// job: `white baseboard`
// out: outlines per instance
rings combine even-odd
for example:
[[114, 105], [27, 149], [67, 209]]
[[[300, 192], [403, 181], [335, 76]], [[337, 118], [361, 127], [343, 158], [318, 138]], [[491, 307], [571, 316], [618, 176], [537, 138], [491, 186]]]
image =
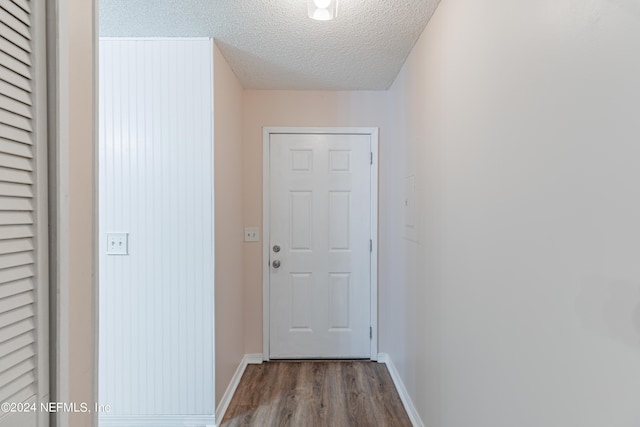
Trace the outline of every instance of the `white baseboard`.
[[403, 404], [413, 426], [416, 427], [425, 427], [410, 397], [398, 372], [389, 355], [385, 353], [378, 353], [378, 363], [384, 363], [388, 370]]
[[102, 427], [211, 427], [215, 426], [215, 416], [209, 416], [170, 415], [163, 416], [145, 415], [140, 416], [101, 416], [99, 419], [99, 426]]
[[261, 364], [263, 361], [263, 354], [245, 354], [237, 368], [216, 410], [216, 419], [221, 423], [226, 411], [237, 388], [241, 378], [248, 364]]

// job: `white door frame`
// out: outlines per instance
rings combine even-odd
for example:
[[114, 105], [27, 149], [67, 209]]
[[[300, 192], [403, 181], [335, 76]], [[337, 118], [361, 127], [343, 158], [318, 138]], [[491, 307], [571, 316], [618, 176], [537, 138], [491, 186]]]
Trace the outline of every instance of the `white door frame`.
[[378, 331], [378, 273], [378, 142], [379, 128], [343, 127], [263, 127], [263, 193], [262, 212], [263, 222], [262, 226], [263, 234], [263, 320], [263, 360], [269, 360], [270, 328], [269, 330], [270, 314], [270, 209], [270, 134], [335, 134], [358, 135], [369, 135], [371, 143], [372, 165], [370, 170], [371, 196], [371, 229], [370, 233], [372, 244], [370, 271], [370, 322], [372, 330], [370, 345], [371, 360], [376, 361], [378, 356], [378, 347], [377, 343]]

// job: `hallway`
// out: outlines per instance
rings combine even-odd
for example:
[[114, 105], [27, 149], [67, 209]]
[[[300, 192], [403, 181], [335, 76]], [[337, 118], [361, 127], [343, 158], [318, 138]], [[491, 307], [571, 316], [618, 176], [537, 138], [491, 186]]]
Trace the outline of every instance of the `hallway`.
[[[6, 224], [7, 241], [17, 240], [15, 229], [39, 244], [49, 234], [50, 269], [37, 272], [31, 266], [9, 267], [9, 276], [23, 270], [49, 290], [50, 304], [31, 305], [50, 309], [50, 316], [35, 316], [51, 327], [52, 336], [39, 348], [49, 350], [51, 401], [115, 403], [99, 393], [99, 312], [99, 264], [98, 199], [98, 37], [162, 38], [203, 37], [216, 39], [213, 50], [213, 122], [214, 191], [206, 196], [214, 201], [214, 273], [210, 333], [212, 377], [205, 379], [214, 393], [207, 410], [169, 411], [161, 391], [180, 395], [169, 381], [185, 379], [179, 369], [199, 369], [190, 358], [171, 358], [170, 368], [141, 385], [159, 408], [111, 406], [121, 426], [134, 416], [137, 425], [219, 425], [243, 363], [268, 358], [264, 274], [264, 127], [374, 127], [379, 129], [379, 252], [376, 353], [384, 355], [413, 425], [436, 427], [472, 426], [477, 427], [545, 426], [640, 427], [640, 244], [639, 144], [640, 4], [637, 0], [441, 1], [423, 29], [408, 33], [408, 23], [420, 20], [386, 19], [391, 29], [372, 24], [350, 37], [342, 37], [343, 24], [361, 23], [377, 12], [390, 19], [406, 3], [423, 7], [426, 2], [345, 2], [338, 19], [325, 23], [310, 22], [303, 3], [259, 0], [255, 10], [243, 2], [183, 2], [134, 0], [10, 0], [2, 3], [46, 5], [47, 14], [40, 14], [50, 37], [42, 70], [51, 96], [32, 102], [36, 109], [49, 106], [49, 116], [36, 122], [48, 129], [50, 152], [15, 163], [7, 150], [2, 174], [14, 176], [17, 164], [52, 166], [41, 177], [51, 204], [41, 234], [30, 224]], [[397, 71], [383, 87], [323, 84], [334, 77], [341, 83], [346, 75], [361, 83], [389, 58], [367, 33], [394, 40], [403, 33], [415, 36]], [[96, 414], [53, 414], [60, 427], [97, 426]], [[31, 218], [33, 205], [7, 193], [5, 203], [28, 211], [6, 210], [7, 222]], [[310, 74], [276, 64], [279, 59], [302, 61], [286, 43], [294, 41], [309, 58]], [[240, 33], [254, 46], [272, 48], [273, 55], [252, 56], [233, 42]], [[350, 75], [343, 70], [353, 63], [351, 53], [364, 53], [369, 65]], [[151, 349], [142, 354], [149, 367], [167, 359], [168, 352]], [[243, 79], [268, 74], [284, 80], [284, 84], [257, 85]], [[163, 339], [170, 318], [161, 315], [153, 327]], [[272, 27], [282, 43], [267, 42], [262, 26]], [[244, 242], [244, 228], [257, 229], [259, 241]], [[10, 139], [4, 145], [17, 153], [29, 149]], [[130, 341], [143, 342], [155, 337], [144, 329]], [[247, 57], [250, 67], [234, 67], [237, 56]], [[219, 19], [219, 23], [195, 25], [196, 18]], [[31, 256], [4, 254], [6, 263]], [[117, 14], [105, 22], [108, 3]], [[243, 408], [250, 421], [259, 409]], [[121, 224], [113, 233], [129, 232], [129, 224]], [[154, 220], [165, 213], [160, 206], [153, 210]], [[25, 74], [25, 62], [10, 62]], [[194, 397], [204, 396], [198, 388], [188, 387]], [[19, 301], [33, 301], [32, 295], [24, 292]], [[336, 48], [324, 42], [336, 34]], [[220, 8], [218, 13], [206, 13], [205, 6]], [[295, 396], [295, 384], [282, 395]], [[120, 300], [139, 313], [127, 297]], [[167, 235], [165, 227], [151, 237]], [[134, 14], [126, 5], [139, 4]], [[145, 199], [130, 199], [144, 206]]]

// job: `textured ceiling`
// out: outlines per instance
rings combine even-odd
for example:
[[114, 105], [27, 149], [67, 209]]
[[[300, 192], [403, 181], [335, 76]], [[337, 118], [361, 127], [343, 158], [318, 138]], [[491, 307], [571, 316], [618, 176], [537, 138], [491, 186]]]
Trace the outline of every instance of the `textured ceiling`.
[[243, 86], [248, 89], [343, 90], [382, 90], [390, 86], [435, 9], [440, 0], [339, 0], [337, 19], [330, 21], [319, 22], [308, 18], [306, 0], [100, 0], [100, 35], [106, 37], [213, 37]]

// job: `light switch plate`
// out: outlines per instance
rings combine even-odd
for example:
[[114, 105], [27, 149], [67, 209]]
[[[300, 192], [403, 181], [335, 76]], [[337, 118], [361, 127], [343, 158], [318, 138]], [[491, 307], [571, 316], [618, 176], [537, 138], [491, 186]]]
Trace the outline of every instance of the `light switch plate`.
[[259, 228], [257, 227], [245, 227], [244, 232], [244, 241], [247, 242], [258, 242], [260, 238], [259, 233]]
[[128, 255], [128, 233], [107, 233], [107, 255]]

